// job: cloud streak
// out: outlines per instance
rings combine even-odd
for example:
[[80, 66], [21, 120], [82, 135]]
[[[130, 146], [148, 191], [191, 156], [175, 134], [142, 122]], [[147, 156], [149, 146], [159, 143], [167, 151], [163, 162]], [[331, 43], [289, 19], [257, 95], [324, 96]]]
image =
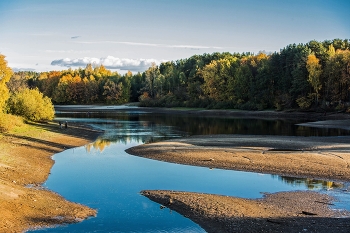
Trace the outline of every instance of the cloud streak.
[[147, 43], [136, 42], [120, 41], [80, 41], [75, 43], [90, 44], [121, 44], [133, 46], [144, 46], [151, 47], [170, 48], [190, 49], [215, 49], [220, 50], [224, 49], [223, 47], [209, 46], [204, 46], [198, 45], [200, 46], [194, 45], [169, 45], [165, 44]]
[[90, 50], [80, 50], [82, 51], [74, 50], [46, 50], [43, 52], [50, 53], [89, 53], [92, 51]]
[[65, 67], [84, 67], [88, 64], [102, 65], [109, 69], [131, 70], [132, 71], [144, 71], [151, 66], [153, 62], [159, 65], [162, 61], [157, 60], [153, 59], [134, 59], [118, 58], [111, 56], [106, 56], [108, 57], [98, 58], [89, 57], [77, 58], [73, 59], [67, 58], [55, 60], [51, 62], [51, 65]]

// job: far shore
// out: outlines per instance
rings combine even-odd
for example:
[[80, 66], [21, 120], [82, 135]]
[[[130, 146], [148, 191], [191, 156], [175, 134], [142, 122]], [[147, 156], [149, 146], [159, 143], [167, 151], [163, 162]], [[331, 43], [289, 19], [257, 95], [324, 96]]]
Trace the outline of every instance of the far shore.
[[138, 107], [133, 104], [129, 104], [125, 105], [55, 105], [55, 110], [59, 112], [90, 112], [92, 113], [97, 112], [104, 113], [120, 111], [135, 111], [149, 113], [165, 114], [194, 115], [203, 116], [226, 117], [253, 118], [280, 119], [296, 119], [313, 121], [334, 120], [350, 120], [350, 114], [335, 111], [326, 113], [324, 111], [316, 112], [304, 112], [291, 110], [279, 111], [271, 110], [255, 111], [239, 110], [227, 109], [223, 110], [219, 109], [181, 108], [171, 108], [149, 107]]

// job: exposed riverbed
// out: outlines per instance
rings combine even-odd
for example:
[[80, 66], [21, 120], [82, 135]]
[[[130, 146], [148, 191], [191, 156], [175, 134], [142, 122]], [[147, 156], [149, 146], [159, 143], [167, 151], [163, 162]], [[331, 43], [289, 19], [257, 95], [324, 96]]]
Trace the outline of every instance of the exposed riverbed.
[[294, 121], [272, 120], [263, 120], [221, 119], [184, 116], [159, 116], [135, 112], [124, 112], [116, 114], [109, 114], [100, 116], [96, 113], [92, 113], [86, 118], [86, 113], [66, 114], [59, 115], [59, 119], [90, 124], [99, 129], [105, 130], [105, 134], [95, 142], [86, 146], [65, 151], [54, 156], [55, 164], [47, 181], [44, 186], [62, 195], [69, 200], [87, 205], [98, 210], [97, 217], [82, 222], [82, 223], [49, 229], [44, 229], [37, 232], [169, 232], [177, 232], [181, 231], [194, 232], [203, 231], [201, 227], [179, 214], [168, 209], [160, 209], [159, 204], [155, 203], [140, 195], [140, 190], [159, 189], [207, 193], [248, 198], [261, 198], [264, 192], [274, 192], [311, 189], [322, 192], [340, 192], [346, 184], [320, 180], [286, 177], [264, 174], [197, 167], [161, 162], [132, 156], [127, 154], [124, 150], [143, 143], [181, 137], [196, 134], [234, 134], [238, 133], [284, 135], [322, 136], [337, 135], [345, 135], [349, 132], [345, 130], [314, 129], [306, 127], [296, 126]]

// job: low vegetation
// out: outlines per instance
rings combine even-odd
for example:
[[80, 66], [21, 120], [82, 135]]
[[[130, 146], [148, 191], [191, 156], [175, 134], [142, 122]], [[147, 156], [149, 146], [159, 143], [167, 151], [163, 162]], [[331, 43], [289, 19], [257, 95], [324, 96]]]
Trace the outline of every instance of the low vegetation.
[[[27, 120], [34, 121], [43, 121], [52, 120], [54, 116], [54, 110], [53, 105], [50, 98], [44, 96], [37, 88], [31, 89], [22, 86], [17, 88], [15, 92], [10, 92], [7, 84], [10, 80], [13, 74], [11, 69], [7, 65], [7, 63], [4, 56], [0, 54], [0, 132], [5, 132], [9, 131], [18, 126], [23, 126], [23, 118]], [[10, 82], [11, 85], [15, 82]]]
[[16, 116], [9, 114], [0, 113], [0, 133], [5, 132], [7, 132], [13, 130], [14, 128], [23, 126], [23, 118], [18, 116]]
[[43, 121], [52, 120], [54, 116], [54, 110], [53, 105], [51, 101], [48, 97], [43, 96], [43, 94], [37, 89], [24, 89], [14, 94], [9, 98], [8, 105], [9, 112], [15, 115], [22, 116], [27, 120], [36, 121]]

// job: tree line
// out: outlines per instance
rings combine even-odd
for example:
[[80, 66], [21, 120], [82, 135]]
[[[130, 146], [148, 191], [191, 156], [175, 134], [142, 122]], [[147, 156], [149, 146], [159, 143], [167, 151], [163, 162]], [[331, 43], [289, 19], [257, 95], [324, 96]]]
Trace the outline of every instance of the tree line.
[[279, 110], [295, 108], [300, 109], [320, 108], [325, 109], [345, 109], [350, 101], [350, 39], [335, 39], [319, 42], [314, 40], [304, 44], [291, 44], [283, 48], [278, 52], [268, 54], [263, 52], [257, 54], [249, 53], [219, 53], [196, 55], [189, 58], [172, 61], [164, 62], [159, 65], [154, 64], [144, 72], [133, 74], [129, 72], [123, 75], [109, 70], [102, 65], [94, 67], [90, 64], [83, 69], [44, 72], [40, 73], [30, 72], [16, 72], [8, 83], [8, 87], [14, 92], [23, 85], [33, 88], [37, 87], [46, 96], [52, 99], [53, 103], [60, 104], [86, 104], [95, 103], [118, 104], [139, 101], [141, 106], [174, 107], [231, 108], [252, 110], [275, 109]]

